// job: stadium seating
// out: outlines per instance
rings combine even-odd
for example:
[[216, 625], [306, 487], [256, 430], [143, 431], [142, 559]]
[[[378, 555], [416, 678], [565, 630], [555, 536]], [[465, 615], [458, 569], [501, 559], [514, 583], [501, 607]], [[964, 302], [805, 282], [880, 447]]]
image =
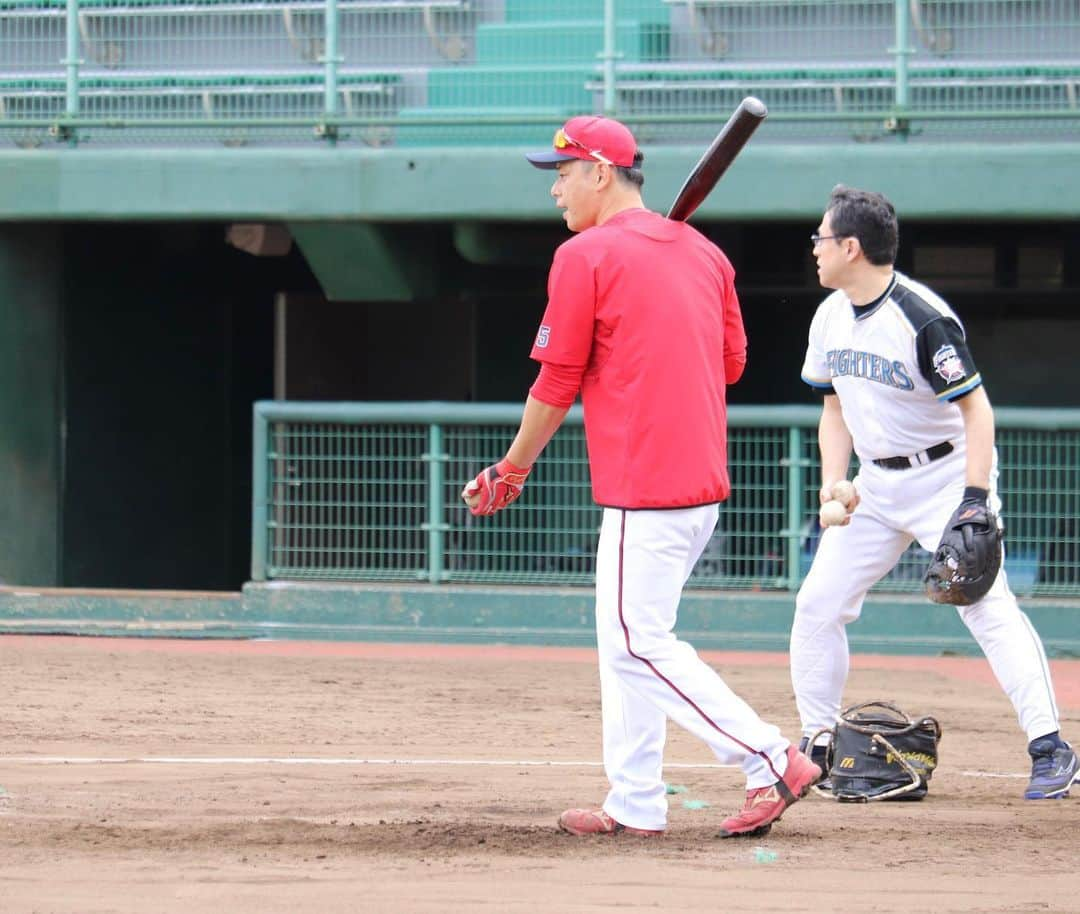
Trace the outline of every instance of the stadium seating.
[[[533, 142], [541, 121], [604, 108], [603, 0], [338, 0], [337, 115], [381, 121], [377, 142]], [[842, 135], [861, 112], [879, 120], [896, 101], [894, 0], [616, 0], [615, 111], [632, 119], [685, 115], [702, 119], [732, 109], [745, 94], [758, 95], [776, 113], [761, 141], [785, 134], [775, 126], [787, 116], [789, 134], [801, 115], [813, 120], [839, 114], [831, 128]], [[316, 122], [327, 113], [323, 81], [326, 68], [324, 0], [79, 0], [79, 116], [130, 121], [290, 120]], [[914, 109], [998, 114], [1013, 110], [1075, 112], [1080, 94], [1080, 25], [1068, 25], [1065, 1], [920, 0], [911, 4], [908, 104]], [[0, 127], [62, 119], [67, 109], [66, 0], [0, 0]], [[1065, 12], [1036, 16], [1036, 6]], [[387, 120], [400, 122], [392, 135]]]

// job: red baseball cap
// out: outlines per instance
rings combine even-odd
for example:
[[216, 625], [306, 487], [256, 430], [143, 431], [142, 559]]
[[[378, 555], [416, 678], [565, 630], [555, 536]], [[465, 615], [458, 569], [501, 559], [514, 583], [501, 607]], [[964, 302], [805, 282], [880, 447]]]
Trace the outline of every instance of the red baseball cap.
[[631, 167], [637, 150], [636, 142], [628, 127], [615, 120], [598, 116], [578, 116], [572, 118], [556, 131], [553, 140], [553, 150], [526, 154], [526, 158], [536, 167], [544, 169], [554, 169], [561, 163], [575, 159]]

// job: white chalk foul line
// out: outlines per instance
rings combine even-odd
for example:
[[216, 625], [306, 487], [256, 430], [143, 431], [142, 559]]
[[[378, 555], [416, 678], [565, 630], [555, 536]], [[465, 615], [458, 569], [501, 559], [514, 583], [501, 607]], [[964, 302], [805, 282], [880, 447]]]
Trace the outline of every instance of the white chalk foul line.
[[[572, 767], [601, 768], [603, 762], [576, 760], [562, 761], [544, 760], [472, 759], [428, 759], [281, 757], [177, 757], [171, 756], [129, 757], [74, 757], [54, 756], [0, 757], [0, 765], [119, 765], [142, 764], [207, 765], [364, 766], [535, 767], [568, 768]], [[665, 763], [664, 769], [681, 770], [700, 770], [736, 768], [740, 766], [715, 763], [675, 763]], [[959, 772], [960, 776], [976, 778], [1021, 779], [1029, 777], [1023, 773], [1005, 773], [964, 770]]]
[[[437, 766], [556, 767], [602, 767], [602, 761], [580, 761], [461, 759], [422, 759], [282, 757], [71, 757], [49, 756], [11, 757], [0, 756], [0, 764], [78, 765], [83, 764], [166, 764], [217, 765], [332, 765]], [[675, 769], [711, 769], [734, 768], [739, 766], [714, 763], [667, 763], [664, 767]]]
[[970, 771], [966, 770], [959, 772], [962, 776], [972, 777], [1010, 779], [1026, 779], [1030, 777], [1030, 774], [1020, 773], [1002, 773], [990, 772]]

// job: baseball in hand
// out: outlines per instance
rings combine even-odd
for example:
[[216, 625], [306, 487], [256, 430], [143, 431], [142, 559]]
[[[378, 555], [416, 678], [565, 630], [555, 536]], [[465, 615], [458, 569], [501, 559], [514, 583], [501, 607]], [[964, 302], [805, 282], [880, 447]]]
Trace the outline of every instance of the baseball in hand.
[[855, 498], [856, 492], [855, 488], [852, 482], [847, 480], [840, 480], [831, 486], [831, 494], [833, 499], [840, 502], [845, 508], [851, 505]]
[[480, 485], [475, 479], [469, 481], [462, 489], [461, 496], [467, 507], [474, 508], [479, 501], [480, 497]]
[[824, 503], [820, 509], [819, 516], [820, 522], [823, 527], [833, 526], [842, 524], [848, 516], [846, 507], [841, 501], [834, 499]]

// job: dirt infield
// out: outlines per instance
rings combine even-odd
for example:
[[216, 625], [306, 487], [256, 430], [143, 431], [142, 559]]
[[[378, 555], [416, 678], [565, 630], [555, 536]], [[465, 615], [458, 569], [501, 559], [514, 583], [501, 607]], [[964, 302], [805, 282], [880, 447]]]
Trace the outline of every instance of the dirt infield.
[[[914, 713], [933, 713], [942, 723], [941, 763], [925, 802], [851, 806], [813, 797], [792, 808], [766, 839], [716, 839], [718, 820], [742, 800], [738, 770], [716, 767], [705, 748], [674, 727], [669, 734], [667, 780], [687, 790], [671, 796], [669, 832], [661, 839], [574, 839], [553, 828], [559, 810], [603, 799], [597, 675], [592, 651], [570, 649], [51, 638], [0, 636], [0, 853], [2, 914], [124, 912], [246, 914], [357, 912], [596, 912], [618, 907], [655, 911], [1080, 912], [1080, 880], [1073, 847], [1080, 830], [1080, 787], [1068, 801], [1033, 803], [1020, 800], [1028, 767], [1024, 740], [983, 659], [856, 657], [846, 699], [892, 698]], [[705, 653], [733, 687], [791, 736], [798, 729], [784, 656]], [[1080, 661], [1053, 662], [1067, 737], [1080, 741]]]

